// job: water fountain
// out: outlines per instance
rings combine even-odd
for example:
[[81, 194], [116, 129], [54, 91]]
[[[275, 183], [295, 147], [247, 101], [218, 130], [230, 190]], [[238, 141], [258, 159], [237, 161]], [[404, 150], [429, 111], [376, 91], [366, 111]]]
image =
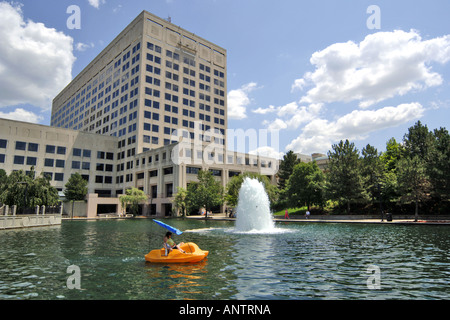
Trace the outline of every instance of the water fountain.
[[246, 177], [243, 182], [239, 192], [238, 203], [236, 210], [237, 218], [236, 217], [235, 231], [240, 232], [263, 233], [269, 233], [275, 230], [274, 224], [270, 210], [270, 203], [269, 198], [262, 183], [256, 179], [253, 179]]

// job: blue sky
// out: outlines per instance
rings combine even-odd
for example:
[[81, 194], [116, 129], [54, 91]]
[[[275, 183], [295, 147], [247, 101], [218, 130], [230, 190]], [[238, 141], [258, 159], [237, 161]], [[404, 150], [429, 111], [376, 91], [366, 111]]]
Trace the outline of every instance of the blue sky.
[[[340, 0], [303, 1], [295, 0], [270, 1], [266, 0], [82, 0], [78, 1], [24, 0], [14, 2], [0, 1], [0, 116], [50, 125], [51, 99], [144, 9], [162, 18], [171, 17], [173, 23], [225, 48], [228, 55], [228, 125], [230, 129], [279, 130], [279, 145], [259, 145], [261, 152], [279, 156], [291, 149], [306, 154], [317, 152], [325, 153], [341, 139], [350, 139], [360, 150], [369, 143], [384, 152], [386, 143], [392, 136], [400, 142], [408, 129], [419, 119], [430, 128], [448, 127], [450, 115], [450, 21], [448, 17], [450, 2], [445, 0], [422, 1]], [[71, 15], [66, 9], [72, 4], [80, 7], [80, 29], [68, 29], [67, 21]], [[379, 23], [379, 28], [368, 28], [367, 21]], [[366, 11], [370, 5], [376, 5], [379, 11]]]

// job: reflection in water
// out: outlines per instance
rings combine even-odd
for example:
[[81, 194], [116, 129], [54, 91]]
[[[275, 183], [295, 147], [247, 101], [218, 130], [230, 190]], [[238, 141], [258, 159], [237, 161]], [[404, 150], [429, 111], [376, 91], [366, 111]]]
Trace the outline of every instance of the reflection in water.
[[262, 299], [271, 294], [271, 286], [279, 282], [274, 276], [276, 273], [277, 264], [274, 260], [275, 256], [276, 245], [272, 236], [256, 235], [255, 236], [242, 234], [236, 241], [233, 247], [232, 255], [234, 263], [233, 267], [236, 280], [234, 283], [237, 293], [234, 298], [239, 299], [245, 299], [248, 293], [252, 292], [253, 296], [258, 299]]
[[[0, 299], [255, 299], [449, 299], [448, 280], [450, 276], [450, 240], [447, 227], [384, 225], [308, 224], [276, 224], [277, 232], [268, 234], [248, 234], [235, 232], [233, 223], [213, 221], [198, 221], [186, 219], [174, 219], [170, 223], [181, 230], [190, 230], [176, 239], [185, 242], [192, 241], [211, 253], [205, 261], [193, 264], [153, 264], [145, 262], [144, 255], [154, 248], [161, 247], [163, 232], [152, 220], [135, 219], [120, 221], [65, 221], [57, 227], [0, 232]], [[68, 265], [78, 265], [81, 272], [81, 290], [69, 290], [66, 286]], [[381, 271], [381, 290], [367, 289], [368, 265], [377, 265]]]
[[[207, 263], [207, 259], [198, 263], [190, 264], [156, 264], [146, 263], [146, 267], [148, 274], [148, 278], [151, 282], [155, 279], [164, 279], [166, 276], [172, 280], [172, 284], [168, 284], [167, 289], [173, 289], [178, 288], [191, 289], [194, 287], [200, 287], [204, 285], [205, 276]], [[202, 291], [195, 291], [190, 290], [182, 292], [189, 294], [188, 293], [202, 294]]]

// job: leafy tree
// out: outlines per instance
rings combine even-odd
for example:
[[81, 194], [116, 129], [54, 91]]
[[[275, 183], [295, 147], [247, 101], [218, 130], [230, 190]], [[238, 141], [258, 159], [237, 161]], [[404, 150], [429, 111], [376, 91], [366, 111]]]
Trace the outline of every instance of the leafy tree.
[[119, 196], [119, 199], [123, 208], [126, 208], [128, 204], [129, 206], [130, 204], [130, 210], [131, 212], [134, 216], [138, 214], [139, 207], [139, 203], [143, 202], [143, 201], [147, 200], [147, 195], [145, 195], [144, 191], [141, 190], [136, 188], [126, 189], [126, 194], [124, 195]]
[[359, 162], [359, 153], [355, 146], [347, 140], [345, 142], [341, 140], [339, 143], [332, 146], [333, 151], [328, 152], [329, 161], [327, 174], [328, 190], [331, 199], [339, 201], [339, 203], [347, 205], [347, 213], [350, 213], [350, 204], [367, 200], [367, 195], [363, 187], [363, 180], [361, 176]]
[[49, 179], [41, 174], [38, 178], [35, 179], [35, 172], [33, 166], [27, 175], [23, 170], [14, 171], [7, 177], [5, 172], [0, 173], [0, 201], [8, 205], [16, 205], [21, 208], [32, 208], [38, 205], [44, 205], [49, 206], [57, 204], [59, 200], [58, 193], [56, 189], [50, 185]]
[[174, 208], [177, 210], [182, 212], [183, 218], [186, 214], [187, 204], [187, 190], [181, 187], [178, 187], [178, 190], [174, 197], [173, 204]]
[[380, 159], [381, 161], [384, 165], [386, 171], [393, 171], [396, 169], [397, 163], [400, 160], [401, 156], [401, 147], [400, 143], [397, 142], [395, 138], [391, 138], [386, 144], [386, 151], [381, 154]]
[[74, 206], [74, 202], [84, 200], [88, 191], [88, 182], [82, 178], [82, 176], [78, 173], [74, 173], [69, 179], [65, 186], [64, 194], [67, 201], [72, 202], [72, 218], [73, 216]]
[[424, 126], [419, 120], [416, 124], [408, 129], [408, 133], [403, 136], [404, 144], [405, 156], [410, 157], [411, 159], [417, 156], [424, 161], [428, 161], [430, 157], [430, 153], [433, 146], [433, 135], [428, 129], [426, 125]]
[[382, 179], [382, 196], [385, 202], [389, 203], [400, 196], [398, 192], [397, 183], [397, 165], [402, 157], [402, 148], [401, 144], [397, 142], [395, 138], [391, 138], [386, 144], [386, 151], [381, 154], [380, 159], [384, 166], [383, 174]]
[[223, 188], [220, 182], [216, 180], [210, 171], [200, 170], [197, 177], [199, 182], [193, 182], [188, 185], [187, 190], [187, 204], [190, 212], [201, 208], [205, 208], [208, 211], [215, 207], [223, 204], [224, 200], [223, 192]]
[[64, 194], [66, 199], [69, 201], [77, 201], [84, 200], [86, 195], [88, 191], [88, 182], [82, 178], [82, 176], [78, 173], [74, 173], [69, 179], [65, 186]]
[[380, 159], [380, 155], [375, 147], [374, 147], [369, 144], [362, 149], [361, 168], [361, 172], [363, 179], [364, 188], [372, 200], [372, 204], [374, 204], [376, 197], [381, 197], [380, 190], [383, 179], [384, 166]]
[[42, 206], [42, 205], [49, 206], [56, 205], [59, 201], [59, 197], [57, 189], [51, 186], [49, 177], [42, 173], [39, 177], [35, 179], [29, 191], [31, 207], [33, 207], [37, 205]]
[[450, 136], [448, 131], [444, 128], [440, 128], [439, 130], [434, 130], [434, 144], [429, 161], [429, 173], [430, 181], [433, 187], [432, 192], [434, 197], [435, 197], [440, 201], [450, 201]]
[[287, 182], [286, 193], [288, 197], [288, 204], [292, 207], [301, 207], [306, 204], [309, 210], [312, 205], [323, 205], [324, 201], [324, 197], [323, 193], [325, 177], [323, 173], [314, 161], [309, 163], [300, 163], [295, 166], [292, 174]]
[[300, 163], [300, 161], [291, 149], [288, 153], [284, 155], [279, 165], [279, 169], [277, 174], [278, 178], [278, 186], [280, 190], [282, 190], [286, 187], [287, 181], [293, 172], [294, 168], [296, 164]]
[[415, 221], [418, 221], [418, 216], [419, 202], [429, 199], [429, 193], [430, 185], [428, 176], [426, 172], [425, 162], [416, 154], [413, 158], [408, 157], [400, 160], [398, 164], [398, 172], [397, 177], [399, 190], [401, 195], [400, 200], [403, 203], [408, 203], [413, 202], [415, 205]]
[[2, 201], [1, 198], [1, 196], [7, 187], [8, 175], [7, 175], [5, 170], [4, 169], [0, 169], [0, 202]]
[[238, 200], [239, 191], [243, 182], [246, 177], [252, 178], [262, 182], [269, 197], [271, 205], [276, 201], [277, 193], [276, 186], [272, 185], [268, 177], [257, 173], [246, 172], [242, 174], [231, 178], [227, 185], [225, 197], [225, 201], [227, 202], [228, 206], [235, 207], [237, 206]]
[[4, 204], [9, 205], [16, 205], [22, 208], [29, 207], [28, 195], [28, 191], [31, 187], [33, 181], [30, 176], [25, 174], [24, 170], [17, 170], [19, 171], [14, 171], [7, 177], [7, 181], [3, 191], [1, 195], [1, 200]]

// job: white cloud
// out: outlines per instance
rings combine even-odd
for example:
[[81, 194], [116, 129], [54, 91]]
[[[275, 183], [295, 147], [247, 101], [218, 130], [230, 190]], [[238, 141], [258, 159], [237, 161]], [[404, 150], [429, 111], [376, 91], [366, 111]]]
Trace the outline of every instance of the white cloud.
[[268, 146], [262, 146], [264, 147], [260, 147], [255, 150], [250, 151], [249, 154], [272, 158], [277, 159], [282, 159], [284, 153], [279, 151], [272, 147]]
[[267, 125], [269, 131], [273, 131], [278, 130], [285, 129], [288, 127], [285, 121], [281, 119], [278, 118], [271, 122]]
[[98, 9], [101, 4], [105, 4], [105, 0], [88, 0], [89, 4], [94, 7]]
[[21, 108], [18, 108], [13, 111], [8, 113], [0, 112], [0, 118], [8, 119], [27, 122], [36, 123], [38, 123], [43, 120], [43, 117], [35, 114], [35, 113], [25, 110]]
[[[311, 104], [307, 106], [299, 106], [299, 104], [295, 102], [291, 102], [283, 106], [277, 107], [270, 106], [268, 109], [260, 109], [267, 112], [276, 112], [278, 118], [272, 121], [265, 120], [262, 124], [266, 125], [269, 131], [276, 130], [288, 129], [293, 130], [297, 129], [300, 125], [304, 124], [317, 118], [322, 110], [322, 104]], [[262, 113], [261, 111], [258, 113]]]
[[6, 2], [0, 2], [0, 107], [9, 106], [27, 103], [47, 109], [51, 106], [51, 101], [72, 79], [72, 66], [75, 59], [73, 52], [73, 39], [66, 35], [52, 28], [47, 28], [43, 23], [36, 23], [30, 20], [24, 21], [20, 6], [10, 4]]
[[402, 104], [395, 107], [386, 107], [376, 110], [355, 110], [350, 113], [343, 116], [334, 121], [330, 121], [318, 118], [308, 123], [303, 129], [300, 135], [289, 144], [287, 145], [286, 150], [292, 150], [299, 153], [309, 154], [315, 152], [325, 152], [330, 149], [332, 144], [343, 139], [356, 140], [366, 139], [369, 133], [387, 128], [394, 127], [412, 120], [420, 118], [423, 114], [425, 110], [421, 104], [417, 103], [411, 103], [407, 104]]
[[249, 93], [257, 88], [257, 84], [253, 82], [244, 85], [238, 89], [229, 91], [227, 98], [228, 102], [228, 119], [234, 119], [238, 120], [247, 118], [246, 112], [246, 108], [251, 102], [249, 97]]
[[277, 109], [272, 105], [271, 105], [267, 108], [261, 108], [261, 107], [251, 111], [254, 113], [261, 114], [266, 114], [277, 111]]
[[81, 52], [85, 51], [90, 48], [94, 48], [94, 44], [93, 43], [89, 44], [87, 44], [79, 42], [79, 43], [76, 44], [75, 47], [76, 50]]
[[413, 30], [408, 32], [397, 30], [392, 32], [380, 32], [368, 35], [363, 41], [358, 44], [351, 41], [344, 43], [337, 43], [313, 54], [309, 62], [316, 67], [313, 72], [308, 72], [300, 79], [295, 80], [292, 89], [304, 89], [307, 84], [313, 86], [300, 101], [305, 103], [324, 102], [342, 102], [359, 101], [362, 108], [368, 107], [376, 103], [392, 97], [427, 88], [440, 85], [443, 81], [441, 75], [432, 71], [431, 63], [436, 63], [446, 64], [450, 58], [450, 35], [423, 41], [417, 31]]

